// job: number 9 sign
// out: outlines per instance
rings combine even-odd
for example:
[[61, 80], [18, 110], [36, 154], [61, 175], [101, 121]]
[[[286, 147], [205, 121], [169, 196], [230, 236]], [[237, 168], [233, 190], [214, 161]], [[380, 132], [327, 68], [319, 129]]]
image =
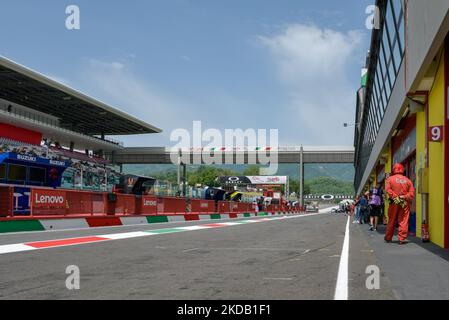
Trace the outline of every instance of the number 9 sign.
[[429, 128], [429, 136], [430, 142], [439, 142], [443, 141], [443, 126], [435, 126]]

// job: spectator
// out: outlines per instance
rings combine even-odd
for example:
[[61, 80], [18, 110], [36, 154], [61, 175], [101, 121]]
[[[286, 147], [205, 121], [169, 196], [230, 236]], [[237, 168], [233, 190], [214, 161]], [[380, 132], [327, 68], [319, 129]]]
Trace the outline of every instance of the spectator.
[[363, 196], [361, 198], [359, 202], [360, 210], [360, 218], [359, 223], [361, 224], [363, 224], [367, 223], [367, 219], [369, 212], [369, 205], [367, 197], [367, 194], [369, 195], [369, 192]]
[[370, 220], [370, 231], [377, 231], [378, 222], [382, 212], [381, 208], [382, 202], [382, 191], [381, 186], [379, 183], [376, 187], [371, 190], [370, 197], [369, 206], [370, 204], [370, 214], [369, 212]]
[[355, 208], [355, 212], [354, 219], [353, 223], [356, 224], [356, 223], [360, 223], [360, 198], [358, 195], [355, 200], [354, 206]]

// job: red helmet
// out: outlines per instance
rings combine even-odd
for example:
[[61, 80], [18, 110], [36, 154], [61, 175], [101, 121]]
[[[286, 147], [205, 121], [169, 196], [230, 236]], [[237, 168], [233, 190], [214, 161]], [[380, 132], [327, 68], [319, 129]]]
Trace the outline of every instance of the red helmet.
[[403, 174], [405, 170], [403, 165], [399, 163], [398, 163], [394, 165], [393, 169], [393, 173], [396, 174]]

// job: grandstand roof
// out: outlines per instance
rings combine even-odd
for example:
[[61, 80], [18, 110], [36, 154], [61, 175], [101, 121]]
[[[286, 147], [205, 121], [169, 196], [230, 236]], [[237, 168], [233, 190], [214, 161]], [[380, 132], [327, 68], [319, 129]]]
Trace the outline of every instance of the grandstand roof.
[[49, 78], [12, 61], [0, 55], [0, 97], [11, 102], [60, 118], [60, 126], [67, 129], [89, 135], [125, 135], [155, 133], [161, 132], [162, 130], [133, 117], [119, 110]]

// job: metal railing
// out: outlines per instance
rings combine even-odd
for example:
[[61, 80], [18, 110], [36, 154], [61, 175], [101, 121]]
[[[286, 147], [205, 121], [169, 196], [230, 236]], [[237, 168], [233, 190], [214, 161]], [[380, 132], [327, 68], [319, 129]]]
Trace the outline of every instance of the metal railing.
[[124, 147], [124, 143], [115, 139], [111, 138], [107, 138], [103, 139], [94, 135], [93, 136], [87, 135], [82, 133], [69, 130], [60, 126], [59, 120], [52, 119], [39, 114], [15, 108], [11, 108], [9, 111], [7, 105], [1, 102], [0, 107], [0, 113], [10, 116], [15, 117], [33, 122], [40, 125], [46, 125], [71, 134], [75, 134], [83, 136], [87, 139], [92, 139]]

